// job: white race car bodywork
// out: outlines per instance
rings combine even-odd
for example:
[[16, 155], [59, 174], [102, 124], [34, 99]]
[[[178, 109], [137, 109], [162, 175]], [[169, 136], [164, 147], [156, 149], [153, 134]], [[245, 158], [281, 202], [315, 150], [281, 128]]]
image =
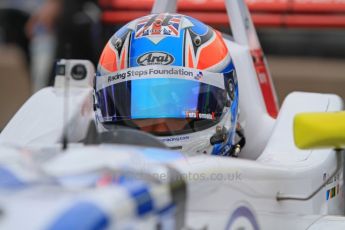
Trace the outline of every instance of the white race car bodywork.
[[[81, 201], [91, 202], [104, 212], [108, 223], [106, 227], [120, 229], [150, 229], [157, 228], [158, 224], [164, 229], [178, 228], [176, 216], [178, 212], [173, 209], [165, 214], [158, 212], [173, 203], [172, 193], [166, 180], [168, 168], [176, 169], [187, 186], [185, 229], [236, 229], [240, 227], [247, 229], [345, 229], [342, 162], [341, 156], [331, 149], [315, 150], [301, 150], [296, 147], [293, 140], [293, 116], [301, 112], [315, 112], [338, 111], [343, 109], [343, 101], [337, 95], [294, 92], [285, 99], [276, 120], [269, 116], [266, 110], [250, 52], [250, 42], [254, 39], [249, 35], [248, 43], [226, 40], [237, 72], [240, 96], [240, 122], [244, 129], [247, 143], [240, 155], [240, 159], [210, 156], [185, 156], [165, 150], [118, 145], [84, 146], [80, 141], [85, 138], [89, 122], [93, 120], [91, 87], [74, 87], [70, 85], [68, 101], [68, 113], [64, 122], [64, 88], [58, 87], [45, 88], [30, 98], [12, 119], [0, 135], [0, 168], [5, 167], [20, 181], [31, 186], [19, 192], [1, 188], [0, 195], [0, 205], [6, 215], [0, 221], [0, 229], [44, 229], [52, 227], [56, 221], [68, 208]], [[144, 187], [149, 190], [155, 205], [144, 215], [140, 215], [135, 210], [140, 206], [140, 202], [134, 202], [127, 187], [116, 183], [95, 189], [94, 183], [103, 176], [89, 176], [97, 172], [103, 174], [110, 171], [117, 175], [130, 172], [141, 174], [155, 175], [162, 183], [156, 183], [140, 177]], [[60, 145], [65, 130], [67, 130], [68, 138], [72, 143], [66, 153], [60, 153]], [[331, 182], [317, 191], [320, 186], [332, 176]], [[245, 30], [233, 37], [245, 37]], [[228, 9], [231, 5], [237, 6], [228, 0]], [[278, 199], [285, 197], [295, 197], [291, 199]], [[59, 183], [50, 183], [52, 178]], [[155, 11], [161, 11], [156, 5]], [[315, 195], [307, 198], [316, 191]]]

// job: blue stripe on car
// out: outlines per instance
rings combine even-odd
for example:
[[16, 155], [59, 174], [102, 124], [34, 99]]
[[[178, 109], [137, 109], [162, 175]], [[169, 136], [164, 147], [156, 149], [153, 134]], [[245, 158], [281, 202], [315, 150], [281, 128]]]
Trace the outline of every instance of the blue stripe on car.
[[180, 159], [184, 156], [182, 154], [177, 152], [169, 151], [163, 149], [159, 149], [150, 148], [143, 150], [141, 154], [151, 160], [162, 163], [167, 163], [176, 160]]
[[0, 167], [0, 188], [6, 188], [10, 189], [11, 188], [21, 188], [25, 186], [26, 184], [25, 182], [20, 180], [16, 175], [6, 168], [1, 166]]
[[62, 214], [51, 226], [48, 230], [59, 230], [74, 229], [93, 230], [97, 230], [106, 229], [109, 224], [109, 220], [106, 214], [99, 207], [94, 204], [90, 202], [81, 202], [76, 204]]
[[128, 182], [121, 185], [125, 186], [129, 193], [129, 194], [135, 202], [136, 204], [136, 211], [138, 216], [142, 216], [151, 211], [154, 209], [154, 203], [148, 188], [147, 185], [141, 182]]

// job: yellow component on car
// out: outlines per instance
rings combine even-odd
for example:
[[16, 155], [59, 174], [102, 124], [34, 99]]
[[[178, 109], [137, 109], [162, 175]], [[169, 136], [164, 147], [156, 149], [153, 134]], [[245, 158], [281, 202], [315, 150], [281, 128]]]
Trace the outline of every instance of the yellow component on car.
[[294, 139], [296, 146], [302, 149], [323, 148], [345, 148], [345, 112], [343, 111], [341, 112], [331, 112], [309, 113], [302, 113], [295, 116], [293, 125], [294, 131]]

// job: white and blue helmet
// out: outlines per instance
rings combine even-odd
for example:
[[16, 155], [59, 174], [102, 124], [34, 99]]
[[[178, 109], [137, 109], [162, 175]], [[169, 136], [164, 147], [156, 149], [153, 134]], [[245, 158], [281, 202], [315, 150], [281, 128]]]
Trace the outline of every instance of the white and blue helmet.
[[139, 129], [153, 134], [170, 148], [177, 149], [190, 155], [200, 153], [219, 155], [230, 155], [234, 145], [238, 111], [238, 88], [235, 70], [229, 51], [222, 37], [221, 33], [193, 18], [184, 15], [164, 13], [149, 15], [130, 22], [115, 33], [107, 43], [100, 58], [95, 84], [95, 93], [97, 104], [97, 120], [106, 128], [119, 125]]

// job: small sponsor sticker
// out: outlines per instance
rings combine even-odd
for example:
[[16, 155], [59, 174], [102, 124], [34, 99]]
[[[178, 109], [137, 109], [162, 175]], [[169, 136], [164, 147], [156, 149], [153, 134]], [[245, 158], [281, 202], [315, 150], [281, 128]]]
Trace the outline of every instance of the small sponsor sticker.
[[[340, 176], [338, 173], [337, 175], [333, 177], [327, 182], [326, 187], [327, 188], [326, 193], [326, 200], [330, 200], [337, 196], [338, 195], [340, 191], [339, 190], [339, 182]], [[324, 178], [327, 178], [327, 174], [325, 173], [324, 172], [323, 178], [324, 182], [326, 179]]]
[[176, 136], [174, 137], [166, 137], [159, 139], [163, 142], [177, 142], [186, 141], [190, 139], [190, 137], [188, 136]]
[[326, 200], [329, 200], [333, 198], [338, 194], [339, 194], [339, 184], [331, 188], [326, 191]]
[[187, 111], [186, 113], [186, 117], [189, 118], [201, 119], [214, 120], [215, 118], [215, 112], [209, 113], [200, 113], [197, 111]]
[[142, 66], [153, 65], [168, 65], [174, 62], [174, 57], [171, 55], [167, 53], [163, 52], [148, 52], [150, 53], [146, 53], [137, 58], [137, 63]]
[[194, 78], [196, 80], [200, 80], [203, 76], [203, 74], [200, 70]]

